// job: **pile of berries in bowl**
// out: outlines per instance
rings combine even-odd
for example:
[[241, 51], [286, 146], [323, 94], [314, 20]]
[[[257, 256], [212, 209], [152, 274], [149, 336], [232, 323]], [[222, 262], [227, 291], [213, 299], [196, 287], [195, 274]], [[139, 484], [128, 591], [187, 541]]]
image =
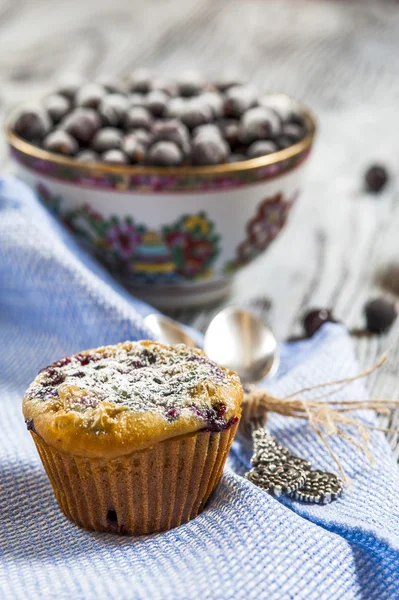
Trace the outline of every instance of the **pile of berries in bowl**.
[[6, 125], [7, 137], [20, 174], [38, 192], [40, 197], [81, 239], [106, 267], [139, 295], [163, 307], [194, 304], [217, 299], [228, 290], [234, 273], [261, 253], [283, 228], [289, 211], [302, 186], [303, 167], [310, 152], [315, 131], [315, 121], [309, 109], [287, 95], [262, 93], [254, 85], [228, 81], [210, 82], [191, 72], [172, 80], [161, 80], [142, 69], [122, 78], [103, 77], [94, 82], [87, 82], [76, 76], [65, 78], [53, 92], [34, 105], [23, 107], [11, 115]]
[[200, 165], [213, 165], [238, 162], [271, 154], [303, 140], [308, 132], [306, 120], [300, 113], [292, 110], [292, 105], [277, 94], [260, 95], [255, 86], [230, 83], [207, 83], [195, 74], [189, 74], [176, 81], [158, 81], [150, 77], [147, 72], [139, 71], [124, 80], [104, 78], [97, 82], [87, 83], [76, 77], [64, 81], [54, 93], [47, 96], [40, 108], [22, 109], [13, 122], [13, 131], [24, 139], [48, 151], [67, 156], [74, 156], [77, 160], [91, 163], [128, 164], [159, 166]]

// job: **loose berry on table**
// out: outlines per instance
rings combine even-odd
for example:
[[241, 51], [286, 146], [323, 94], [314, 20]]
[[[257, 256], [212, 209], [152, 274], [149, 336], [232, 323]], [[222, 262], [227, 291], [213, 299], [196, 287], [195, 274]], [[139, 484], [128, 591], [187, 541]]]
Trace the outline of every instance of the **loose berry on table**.
[[331, 309], [317, 308], [319, 309], [313, 309], [306, 313], [303, 319], [303, 325], [305, 332], [308, 337], [312, 337], [320, 328], [323, 325], [328, 322], [336, 322]]
[[397, 310], [395, 304], [389, 300], [381, 297], [372, 300], [366, 303], [364, 310], [367, 324], [367, 328], [370, 332], [377, 333], [383, 333], [388, 331], [396, 319], [397, 315]]
[[389, 176], [387, 171], [385, 167], [381, 165], [373, 165], [366, 171], [365, 178], [365, 182], [367, 190], [374, 193], [380, 192], [384, 188], [387, 183]]

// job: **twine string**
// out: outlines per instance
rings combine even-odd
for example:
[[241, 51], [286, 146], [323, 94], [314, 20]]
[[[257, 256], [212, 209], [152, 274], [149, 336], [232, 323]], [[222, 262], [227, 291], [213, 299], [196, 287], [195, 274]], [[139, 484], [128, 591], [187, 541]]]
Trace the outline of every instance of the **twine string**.
[[[300, 389], [284, 398], [277, 398], [271, 395], [265, 390], [260, 390], [253, 387], [248, 388], [243, 406], [243, 416], [240, 427], [241, 433], [247, 437], [251, 436], [254, 422], [261, 427], [266, 423], [268, 413], [273, 412], [283, 416], [303, 419], [307, 420], [315, 433], [324, 445], [336, 464], [345, 482], [349, 487], [350, 481], [337, 455], [332, 448], [328, 438], [336, 436], [351, 444], [364, 454], [372, 464], [374, 460], [369, 447], [370, 430], [398, 433], [399, 429], [393, 428], [383, 428], [360, 421], [358, 416], [347, 414], [352, 411], [363, 410], [372, 410], [380, 414], [389, 415], [399, 404], [399, 400], [374, 399], [366, 400], [334, 400], [324, 401], [333, 393], [337, 393], [354, 381], [368, 376], [381, 367], [387, 361], [387, 354], [383, 354], [373, 366], [364, 370], [357, 375]], [[330, 387], [334, 388], [324, 394], [311, 399], [298, 398], [299, 395], [319, 389], [325, 389]], [[346, 429], [354, 429], [351, 433]]]

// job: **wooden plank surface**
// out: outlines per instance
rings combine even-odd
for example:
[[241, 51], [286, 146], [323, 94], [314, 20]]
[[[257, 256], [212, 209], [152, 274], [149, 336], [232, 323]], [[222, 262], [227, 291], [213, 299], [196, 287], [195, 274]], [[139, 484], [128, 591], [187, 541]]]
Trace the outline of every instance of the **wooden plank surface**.
[[[267, 0], [139, 0], [0, 0], [0, 110], [2, 115], [13, 105], [51, 89], [56, 79], [65, 72], [79, 72], [90, 77], [112, 72], [124, 73], [140, 65], [171, 76], [187, 68], [197, 68], [210, 77], [229, 74], [252, 80], [267, 89], [285, 91], [309, 103], [319, 117], [319, 135], [309, 168], [307, 185], [286, 229], [265, 254], [237, 277], [231, 302], [248, 303], [258, 298], [258, 304], [268, 308], [266, 316], [280, 340], [300, 332], [300, 317], [311, 306], [332, 306], [336, 315], [350, 328], [361, 328], [364, 323], [362, 312], [365, 300], [382, 292], [399, 296], [399, 192], [396, 175], [399, 170], [399, 7], [395, 1], [372, 0]], [[372, 397], [399, 398], [399, 322], [386, 337], [354, 335], [361, 365], [369, 366], [384, 350], [391, 352], [388, 364], [368, 380]], [[392, 182], [379, 197], [368, 196], [362, 189], [362, 176], [366, 166], [376, 161], [385, 162], [392, 174]], [[178, 317], [203, 329], [216, 308], [200, 312], [180, 312]], [[6, 148], [2, 140], [0, 151], [1, 165], [8, 167]], [[390, 442], [399, 458], [398, 435], [389, 435]], [[399, 427], [398, 412], [391, 423]]]

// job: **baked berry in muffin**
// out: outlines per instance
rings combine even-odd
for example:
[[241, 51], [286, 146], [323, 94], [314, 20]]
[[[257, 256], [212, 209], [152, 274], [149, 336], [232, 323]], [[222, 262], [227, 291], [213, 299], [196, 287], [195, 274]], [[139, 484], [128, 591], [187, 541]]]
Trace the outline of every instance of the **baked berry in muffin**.
[[134, 534], [150, 533], [175, 527], [196, 516], [219, 480], [241, 414], [242, 389], [237, 375], [209, 361], [203, 352], [182, 345], [170, 346], [144, 341], [130, 342], [89, 350], [60, 360], [42, 370], [27, 390], [23, 403], [24, 418], [38, 449], [61, 509], [74, 522], [89, 529]]

